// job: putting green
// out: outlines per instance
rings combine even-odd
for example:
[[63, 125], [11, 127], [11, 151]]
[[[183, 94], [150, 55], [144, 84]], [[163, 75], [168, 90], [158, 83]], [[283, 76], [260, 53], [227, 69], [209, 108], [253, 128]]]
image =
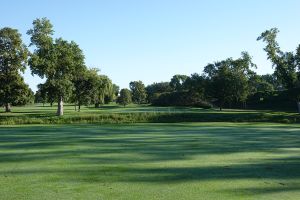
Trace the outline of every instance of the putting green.
[[291, 125], [256, 123], [249, 124], [217, 123], [180, 123], [175, 124], [102, 125], [26, 126], [0, 127], [0, 199], [106, 199], [126, 199], [130, 200], [165, 199], [169, 200], [180, 199], [231, 199], [298, 199], [300, 195], [300, 125]]

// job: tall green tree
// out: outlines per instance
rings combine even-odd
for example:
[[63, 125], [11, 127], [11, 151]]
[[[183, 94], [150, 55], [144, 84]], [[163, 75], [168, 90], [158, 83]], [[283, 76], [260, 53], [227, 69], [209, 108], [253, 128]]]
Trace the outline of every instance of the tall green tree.
[[120, 92], [120, 94], [117, 100], [117, 103], [124, 106], [124, 107], [129, 104], [132, 103], [132, 95], [130, 90], [126, 89], [122, 89]]
[[114, 84], [113, 85], [113, 90], [114, 96], [114, 100], [116, 100], [118, 96], [120, 91], [120, 87], [118, 85]]
[[46, 78], [48, 82], [52, 85], [55, 90], [55, 94], [57, 94], [58, 105], [57, 112], [58, 117], [63, 115], [63, 102], [71, 95], [73, 87], [73, 83], [72, 81], [75, 74], [81, 71], [85, 68], [84, 60], [84, 56], [81, 50], [77, 44], [73, 41], [69, 42], [61, 38], [57, 39], [52, 39], [53, 33], [53, 26], [47, 18], [43, 18], [41, 19], [37, 19], [33, 21], [33, 29], [31, 29], [27, 32], [31, 37], [31, 42], [30, 46], [35, 46], [35, 49], [31, 56], [29, 60], [29, 64], [33, 74], [40, 76], [42, 78]]
[[10, 113], [11, 109], [11, 104], [19, 104], [20, 102], [25, 103], [27, 98], [31, 93], [29, 87], [24, 82], [24, 80], [20, 73], [20, 72], [24, 72], [27, 63], [28, 51], [26, 47], [21, 40], [21, 36], [16, 29], [6, 27], [1, 29], [0, 30], [0, 104], [5, 106], [5, 111]]
[[256, 67], [256, 65], [252, 63], [252, 59], [247, 52], [243, 52], [241, 58], [235, 60], [231, 58], [212, 64], [209, 64], [205, 67], [204, 72], [207, 78], [209, 85], [207, 91], [208, 95], [217, 100], [221, 111], [225, 103], [227, 103], [230, 105], [233, 103], [241, 102], [241, 103], [245, 104], [247, 98], [250, 93], [249, 86], [249, 78], [253, 73], [251, 70], [252, 67]]
[[154, 101], [158, 99], [161, 94], [172, 92], [173, 90], [170, 85], [169, 82], [161, 82], [159, 83], [154, 83], [149, 85], [145, 88], [147, 93], [147, 100], [149, 103], [153, 103]]
[[78, 111], [80, 111], [81, 107], [83, 104], [87, 105], [91, 103], [93, 99], [93, 95], [97, 92], [98, 87], [99, 75], [96, 73], [99, 72], [95, 69], [89, 69], [77, 74], [73, 80], [74, 84], [74, 90], [72, 95], [72, 99], [75, 104], [75, 109], [77, 104], [78, 107]]
[[198, 98], [202, 100], [203, 100], [207, 97], [205, 97], [205, 93], [207, 82], [205, 77], [196, 73], [195, 73], [188, 77], [187, 77], [183, 84], [182, 88], [183, 88], [189, 92], [191, 96], [195, 96], [193, 97]]
[[48, 103], [50, 103], [51, 108], [52, 107], [54, 102], [57, 101], [57, 96], [58, 96], [56, 92], [57, 92], [55, 85], [51, 84], [54, 82], [52, 80], [48, 79], [45, 83], [39, 84], [38, 85], [38, 90], [37, 92], [41, 95], [40, 97], [42, 101], [43, 104]]
[[277, 77], [273, 74], [263, 74], [265, 75], [261, 75], [260, 78], [263, 81], [261, 82], [265, 82], [271, 85], [274, 89], [275, 90], [281, 90], [283, 89], [282, 84], [278, 81]]
[[277, 78], [282, 84], [288, 90], [292, 91], [292, 98], [296, 100], [297, 102], [299, 112], [300, 114], [300, 45], [297, 47], [296, 52], [285, 52], [281, 51], [280, 47], [276, 39], [279, 32], [278, 28], [273, 28], [266, 31], [261, 34], [257, 39], [259, 41], [261, 40], [267, 44], [264, 49], [267, 53], [268, 59], [272, 62], [275, 69], [274, 73]]
[[250, 78], [249, 81], [250, 92], [251, 94], [260, 93], [271, 92], [275, 90], [275, 83], [273, 83], [273, 81], [269, 79], [270, 77], [270, 75], [258, 75], [254, 73]]
[[299, 86], [299, 78], [298, 80], [299, 74], [299, 63], [300, 61], [298, 57], [300, 56], [300, 44], [297, 49], [296, 54], [292, 52], [282, 52], [277, 41], [276, 40], [277, 35], [280, 31], [276, 28], [272, 28], [272, 29], [266, 31], [261, 34], [257, 39], [259, 41], [261, 40], [267, 44], [265, 48], [264, 49], [267, 53], [268, 58], [272, 63], [275, 68], [275, 72], [274, 73], [281, 83], [288, 89], [293, 88], [297, 86]]
[[181, 91], [185, 88], [183, 86], [184, 84], [184, 83], [188, 77], [189, 76], [184, 75], [176, 74], [178, 75], [174, 75], [171, 80], [170, 82], [170, 86], [172, 87], [174, 91]]
[[44, 106], [47, 101], [47, 99], [45, 93], [42, 93], [41, 89], [39, 88], [43, 85], [41, 84], [38, 85], [38, 90], [35, 92], [34, 97], [34, 103], [42, 103], [43, 105]]
[[111, 80], [105, 75], [98, 75], [98, 80], [97, 89], [94, 94], [94, 103], [96, 108], [98, 108], [101, 106], [99, 105], [105, 104], [105, 100], [107, 96], [112, 96], [114, 92], [113, 88], [113, 84]]
[[130, 82], [129, 86], [132, 93], [132, 99], [134, 103], [141, 104], [146, 102], [147, 95], [146, 91], [145, 86], [142, 81], [134, 81]]

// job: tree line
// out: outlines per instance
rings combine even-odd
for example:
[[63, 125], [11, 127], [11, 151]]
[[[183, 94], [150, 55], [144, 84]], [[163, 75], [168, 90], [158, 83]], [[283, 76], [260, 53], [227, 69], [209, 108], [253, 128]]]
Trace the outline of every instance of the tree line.
[[202, 73], [195, 73], [189, 76], [183, 75], [174, 75], [169, 82], [154, 83], [146, 86], [140, 81], [135, 81], [130, 83], [130, 87], [131, 91], [128, 90], [126, 99], [135, 103], [148, 103], [158, 106], [195, 106], [205, 108], [210, 108], [217, 105], [221, 111], [223, 107], [230, 108], [246, 108], [249, 104], [253, 107], [257, 108], [261, 103], [266, 109], [268, 104], [277, 103], [277, 108], [280, 108], [286, 101], [290, 108], [297, 104], [300, 113], [300, 45], [297, 47], [295, 52], [282, 52], [276, 40], [279, 29], [273, 28], [262, 33], [256, 40], [266, 42], [265, 51], [275, 70], [273, 74], [258, 75], [254, 70], [258, 67], [253, 62], [251, 56], [246, 52], [241, 52], [241, 57], [236, 59], [230, 58], [206, 65]]
[[[258, 75], [253, 70], [258, 67], [252, 62], [252, 57], [246, 52], [242, 52], [240, 58], [235, 59], [231, 58], [207, 64], [201, 74], [195, 73], [189, 76], [183, 75], [174, 75], [169, 82], [154, 83], [147, 86], [141, 81], [131, 81], [128, 89], [120, 89], [117, 85], [113, 84], [110, 78], [99, 73], [97, 69], [89, 69], [85, 64], [85, 57], [79, 46], [73, 41], [53, 37], [53, 26], [47, 18], [41, 18], [33, 21], [33, 27], [26, 32], [30, 37], [29, 47], [34, 49], [31, 53], [22, 41], [21, 35], [16, 29], [5, 27], [0, 30], [0, 105], [4, 106], [6, 112], [11, 112], [11, 105], [24, 105], [31, 102], [48, 103], [52, 106], [57, 101], [57, 116], [63, 115], [63, 108], [64, 102], [73, 103], [76, 110], [80, 111], [82, 105], [89, 105], [94, 104], [96, 108], [113, 101], [125, 106], [131, 103], [141, 104], [148, 103], [159, 106], [194, 106], [206, 108], [217, 106], [221, 109], [225, 107], [235, 107], [246, 108], [249, 101], [253, 101], [254, 97], [260, 99], [254, 103], [258, 103], [268, 94], [272, 94], [276, 91], [287, 91], [288, 97], [298, 105], [300, 112], [300, 44], [295, 52], [282, 52], [276, 40], [278, 29], [274, 28], [264, 32], [256, 39], [266, 43], [265, 51], [274, 68], [274, 74]], [[45, 79], [44, 84], [39, 84], [35, 95], [24, 80], [21, 74], [29, 65], [32, 74]]]
[[[11, 105], [24, 105], [32, 101], [45, 103], [48, 102], [52, 105], [54, 102], [58, 102], [57, 111], [57, 116], [63, 116], [63, 103], [67, 101], [75, 104], [79, 112], [82, 104], [93, 104], [97, 107], [106, 102], [112, 101], [117, 97], [119, 88], [105, 75], [100, 75], [98, 69], [89, 69], [85, 64], [85, 58], [83, 53], [79, 46], [73, 41], [70, 42], [61, 38], [53, 38], [54, 31], [51, 22], [46, 18], [33, 20], [33, 28], [26, 32], [30, 37], [30, 42], [29, 47], [34, 48], [33, 53], [29, 51], [27, 46], [22, 42], [21, 35], [18, 30], [6, 27], [0, 30], [0, 104], [4, 106], [6, 112], [11, 112]], [[21, 74], [25, 69], [28, 64], [32, 73], [33, 74], [45, 79], [45, 83], [38, 85], [38, 91], [34, 94], [25, 82]]]

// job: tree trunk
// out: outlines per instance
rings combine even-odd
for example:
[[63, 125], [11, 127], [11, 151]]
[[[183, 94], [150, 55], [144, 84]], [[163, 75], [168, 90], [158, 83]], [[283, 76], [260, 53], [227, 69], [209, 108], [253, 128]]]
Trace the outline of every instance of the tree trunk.
[[78, 112], [80, 112], [81, 106], [82, 105], [78, 104]]
[[10, 103], [6, 103], [5, 106], [5, 112], [11, 112], [11, 107]]
[[224, 103], [222, 100], [220, 103], [219, 109], [221, 112], [224, 104]]
[[98, 102], [95, 103], [95, 108], [99, 108], [100, 107], [100, 103]]
[[53, 106], [53, 102], [50, 102], [50, 106], [52, 107]]
[[222, 111], [224, 103], [220, 103], [220, 105], [219, 110]]
[[63, 97], [60, 97], [58, 102], [57, 115], [58, 116], [63, 116]]
[[299, 101], [297, 102], [298, 108], [298, 112], [300, 115], [300, 102]]

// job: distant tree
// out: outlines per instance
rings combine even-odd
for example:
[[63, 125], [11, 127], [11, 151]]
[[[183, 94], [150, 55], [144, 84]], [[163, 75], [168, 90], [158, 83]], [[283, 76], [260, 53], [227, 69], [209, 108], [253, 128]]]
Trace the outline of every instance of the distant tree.
[[108, 103], [116, 101], [119, 93], [119, 86], [115, 85], [117, 84], [112, 84], [104, 98], [104, 103], [106, 104], [110, 104]]
[[37, 86], [37, 90], [35, 94], [35, 101], [33, 102], [38, 103], [43, 103], [43, 107], [46, 102], [47, 104], [47, 98], [46, 93], [43, 87], [45, 85], [43, 84], [38, 84]]
[[205, 93], [207, 82], [206, 78], [203, 76], [196, 73], [193, 73], [189, 78], [188, 76], [183, 84], [182, 88], [189, 92], [191, 96], [194, 96], [194, 98], [198, 98], [202, 100], [203, 100], [207, 97], [205, 97]]
[[171, 80], [170, 83], [171, 88], [175, 91], [182, 91], [184, 87], [183, 88], [184, 83], [188, 77], [189, 76], [184, 75], [180, 75], [176, 74], [178, 75], [174, 75]]
[[279, 45], [276, 40], [277, 35], [280, 31], [276, 28], [273, 28], [264, 32], [263, 32], [257, 40], [261, 40], [266, 43], [267, 43], [267, 46], [263, 49], [267, 52], [268, 58], [272, 62], [274, 67], [275, 67], [275, 73], [274, 71], [275, 76], [279, 79], [286, 88], [293, 88], [299, 85], [299, 81], [298, 76], [299, 76], [298, 65], [300, 61], [298, 57], [299, 57], [298, 53], [300, 53], [300, 44], [297, 50], [295, 55], [293, 52], [282, 52], [280, 49]]
[[162, 82], [158, 83], [154, 83], [149, 85], [145, 88], [146, 90], [147, 96], [147, 100], [149, 103], [153, 103], [154, 101], [158, 99], [161, 94], [172, 92], [174, 90], [171, 87], [169, 82]]
[[240, 102], [245, 103], [246, 100], [249, 94], [249, 75], [253, 73], [250, 68], [256, 66], [252, 62], [251, 58], [247, 52], [242, 52], [242, 57], [236, 60], [229, 58], [223, 61], [217, 62], [216, 63], [207, 65], [204, 70], [206, 76], [209, 84], [208, 93], [211, 97], [217, 99], [219, 105], [221, 111], [225, 103], [231, 104], [234, 102]]
[[72, 98], [71, 98], [75, 104], [75, 110], [76, 108], [76, 104], [78, 107], [78, 111], [80, 111], [81, 107], [83, 104], [87, 105], [91, 103], [93, 95], [97, 92], [98, 86], [99, 75], [96, 73], [99, 72], [95, 69], [91, 69], [80, 72], [76, 75], [73, 80], [74, 85], [74, 89], [72, 94]]
[[50, 103], [51, 108], [52, 107], [54, 102], [57, 101], [57, 96], [58, 96], [56, 92], [57, 92], [55, 85], [51, 84], [53, 83], [53, 80], [47, 79], [45, 83], [39, 84], [38, 84], [37, 88], [38, 86], [37, 96], [39, 93], [41, 101], [40, 103], [43, 103], [43, 107], [45, 103]]
[[120, 91], [120, 87], [118, 85], [114, 84], [113, 85], [114, 99], [115, 101], [118, 96]]
[[42, 103], [43, 105], [43, 107], [46, 102], [46, 98], [44, 98], [40, 90], [37, 90], [34, 95], [34, 103]]
[[133, 102], [139, 104], [146, 103], [147, 94], [146, 91], [145, 86], [142, 81], [132, 81], [134, 82], [130, 82], [129, 86], [132, 93], [132, 98]]
[[99, 108], [101, 104], [105, 104], [105, 99], [108, 95], [109, 96], [113, 95], [113, 84], [111, 80], [107, 76], [103, 75], [99, 75], [98, 78], [97, 89], [94, 94], [93, 97], [94, 100], [93, 101], [95, 105], [96, 108]]
[[5, 111], [10, 113], [11, 109], [11, 104], [25, 104], [27, 101], [30, 94], [31, 96], [31, 91], [28, 86], [24, 82], [24, 80], [20, 74], [20, 72], [24, 72], [27, 63], [28, 51], [26, 47], [21, 40], [21, 36], [16, 29], [8, 28], [2, 28], [0, 31], [0, 104], [5, 106]]
[[258, 75], [254, 73], [253, 74], [249, 79], [249, 86], [250, 92], [251, 94], [267, 92], [271, 92], [275, 90], [274, 85], [267, 80], [266, 79], [267, 76], [263, 75]]
[[275, 68], [275, 72], [274, 73], [277, 78], [282, 84], [288, 90], [292, 91], [292, 98], [296, 100], [297, 102], [299, 112], [300, 114], [300, 56], [300, 44], [296, 50], [296, 53], [292, 52], [283, 52], [280, 48], [278, 43], [276, 40], [277, 35], [279, 31], [276, 27], [266, 31], [261, 34], [257, 39], [258, 41], [261, 40], [267, 44], [264, 50], [267, 52], [268, 58], [273, 64]]
[[216, 63], [207, 65], [204, 70], [207, 75], [210, 84], [209, 85], [208, 93], [212, 98], [216, 98], [218, 102], [221, 111], [225, 103], [232, 100], [232, 95], [233, 91], [232, 84], [233, 75], [230, 71], [230, 64], [231, 60], [229, 58], [228, 60], [217, 62]]
[[117, 100], [117, 103], [124, 106], [124, 107], [129, 104], [132, 103], [132, 95], [130, 90], [126, 89], [122, 89], [120, 92], [120, 95]]
[[53, 27], [49, 20], [45, 18], [41, 19], [37, 19], [33, 21], [33, 29], [31, 29], [27, 32], [31, 37], [31, 42], [30, 46], [35, 46], [36, 48], [32, 54], [29, 60], [29, 64], [33, 74], [40, 76], [42, 78], [46, 78], [48, 82], [55, 90], [55, 94], [57, 94], [58, 105], [57, 112], [58, 117], [63, 115], [63, 101], [69, 97], [72, 92], [73, 85], [72, 81], [74, 74], [81, 70], [85, 68], [84, 61], [84, 56], [81, 50], [78, 45], [74, 42], [69, 42], [64, 40], [60, 38], [55, 40], [52, 38], [53, 32]]
[[272, 86], [274, 90], [281, 90], [283, 89], [282, 84], [278, 81], [277, 77], [273, 74], [267, 74], [259, 76], [261, 77], [262, 82], [265, 82], [271, 85]]
[[109, 103], [114, 101], [116, 97], [115, 94], [115, 89], [117, 88], [114, 88], [114, 84], [113, 84], [111, 79], [110, 79], [106, 76], [108, 78], [109, 84], [109, 88], [108, 86], [107, 91], [104, 96], [104, 104], [109, 104]]
[[18, 94], [17, 98], [12, 103], [12, 105], [21, 106], [28, 104], [30, 104], [34, 103], [34, 93], [29, 86], [30, 85], [25, 84], [21, 84], [18, 89], [19, 91], [17, 92]]

